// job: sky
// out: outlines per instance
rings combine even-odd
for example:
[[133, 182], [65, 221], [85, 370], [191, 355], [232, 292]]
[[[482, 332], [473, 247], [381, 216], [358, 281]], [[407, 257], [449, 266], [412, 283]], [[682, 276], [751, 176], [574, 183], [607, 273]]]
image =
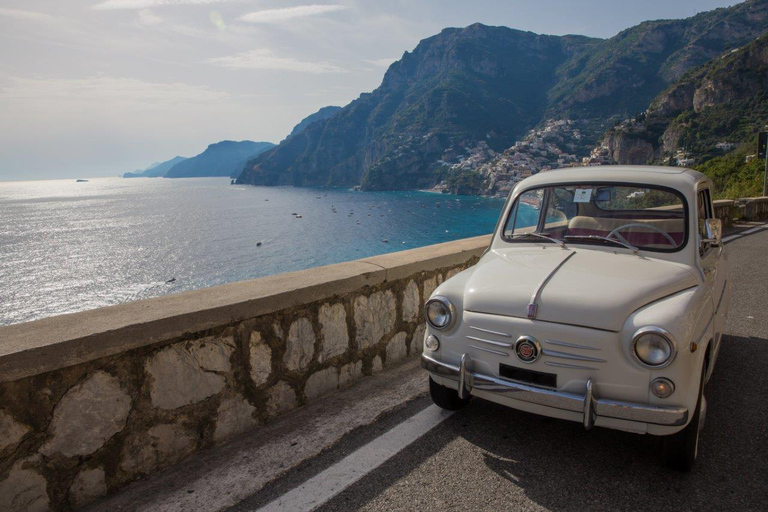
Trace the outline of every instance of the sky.
[[293, 1], [261, 0], [2, 0], [0, 7], [0, 181], [113, 176], [180, 155], [193, 156], [219, 140], [280, 141], [304, 117], [327, 105], [343, 105], [378, 86], [388, 65], [443, 28], [466, 26], [476, 22], [558, 35], [573, 33], [605, 38], [647, 19], [681, 18], [718, 7], [733, 5], [736, 1], [700, 0], [386, 0], [315, 0]]

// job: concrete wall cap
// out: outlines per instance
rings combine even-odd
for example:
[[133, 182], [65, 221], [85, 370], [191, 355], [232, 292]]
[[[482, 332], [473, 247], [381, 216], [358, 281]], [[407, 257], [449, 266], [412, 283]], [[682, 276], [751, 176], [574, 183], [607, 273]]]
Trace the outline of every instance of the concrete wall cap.
[[174, 339], [184, 335], [222, 326], [348, 293], [366, 286], [372, 286], [418, 273], [463, 263], [472, 256], [479, 256], [491, 240], [487, 235], [353, 261], [222, 285], [28, 322], [0, 327], [0, 382], [7, 382], [86, 362]]

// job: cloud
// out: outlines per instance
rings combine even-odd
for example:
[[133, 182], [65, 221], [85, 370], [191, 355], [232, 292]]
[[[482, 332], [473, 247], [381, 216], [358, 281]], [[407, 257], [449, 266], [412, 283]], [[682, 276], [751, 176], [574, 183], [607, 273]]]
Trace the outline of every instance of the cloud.
[[93, 5], [91, 9], [102, 10], [132, 9], [137, 10], [163, 6], [184, 5], [203, 5], [227, 2], [233, 0], [106, 0], [106, 1]]
[[335, 65], [325, 61], [312, 62], [308, 61], [301, 61], [291, 58], [275, 56], [269, 49], [258, 49], [227, 56], [208, 59], [204, 62], [211, 64], [232, 69], [246, 69], [292, 71], [316, 74], [327, 73], [338, 73], [345, 72], [345, 70]]
[[21, 10], [0, 8], [0, 16], [8, 17], [16, 19], [39, 21], [52, 21], [56, 18], [48, 14], [40, 12], [34, 11]]
[[317, 16], [348, 9], [348, 6], [336, 4], [323, 5], [313, 4], [292, 7], [263, 10], [245, 14], [240, 17], [241, 20], [251, 23], [267, 23], [276, 24], [291, 20], [298, 18]]
[[376, 59], [372, 60], [364, 59], [364, 62], [379, 67], [389, 67], [393, 63], [399, 59], [396, 58], [385, 58], [381, 59]]
[[19, 103], [29, 102], [34, 104], [47, 103], [57, 104], [120, 105], [133, 105], [140, 104], [161, 107], [184, 104], [208, 104], [229, 99], [229, 94], [205, 87], [180, 83], [164, 83], [148, 82], [131, 78], [119, 78], [103, 76], [85, 78], [73, 79], [49, 78], [45, 79], [12, 78], [0, 86], [0, 100], [8, 100]]
[[141, 24], [148, 26], [157, 25], [163, 23], [163, 18], [157, 15], [149, 9], [144, 9], [139, 11], [139, 20]]

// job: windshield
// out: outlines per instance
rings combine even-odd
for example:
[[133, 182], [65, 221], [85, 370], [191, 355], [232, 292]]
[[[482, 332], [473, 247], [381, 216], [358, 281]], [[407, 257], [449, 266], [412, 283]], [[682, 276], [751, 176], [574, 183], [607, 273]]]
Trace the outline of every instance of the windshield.
[[[517, 198], [504, 227], [503, 238], [510, 242], [530, 242], [533, 238], [532, 233], [568, 243], [622, 246], [633, 249], [661, 252], [671, 252], [679, 250], [687, 241], [687, 213], [682, 195], [670, 189], [643, 185], [580, 184], [536, 188], [525, 191]], [[537, 236], [537, 240], [547, 242], [544, 238]]]

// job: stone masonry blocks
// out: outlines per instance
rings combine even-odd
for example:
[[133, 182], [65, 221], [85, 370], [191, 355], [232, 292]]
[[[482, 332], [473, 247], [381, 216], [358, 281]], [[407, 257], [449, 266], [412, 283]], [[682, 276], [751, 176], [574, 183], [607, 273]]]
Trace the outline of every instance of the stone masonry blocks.
[[404, 332], [399, 332], [391, 339], [386, 348], [386, 360], [387, 366], [391, 366], [392, 364], [402, 360], [406, 357], [407, 353], [406, 340], [407, 334]]
[[419, 288], [415, 281], [411, 280], [406, 287], [403, 294], [402, 305], [402, 312], [403, 320], [407, 322], [412, 322], [418, 319], [421, 305], [419, 295]]
[[117, 379], [105, 372], [98, 371], [84, 381], [71, 388], [58, 403], [53, 414], [53, 419], [49, 428], [52, 438], [39, 450], [45, 455], [50, 456], [58, 454], [68, 457], [78, 455], [88, 455], [99, 449], [110, 437], [124, 428], [131, 406], [131, 398], [121, 387]]
[[315, 336], [312, 324], [307, 318], [300, 318], [291, 324], [286, 342], [286, 349], [283, 360], [284, 367], [289, 371], [302, 371], [306, 370], [312, 360], [315, 350]]
[[331, 304], [324, 304], [320, 307], [318, 317], [322, 335], [322, 347], [319, 359], [322, 362], [343, 354], [347, 351], [349, 344], [349, 336], [346, 319], [346, 311], [342, 303]]
[[271, 374], [272, 349], [263, 339], [261, 335], [257, 330], [250, 334], [249, 347], [250, 376], [255, 386], [261, 386], [267, 383]]
[[200, 340], [176, 343], [158, 352], [145, 363], [146, 371], [151, 376], [150, 385], [151, 402], [153, 406], [163, 409], [170, 410], [201, 401], [222, 391], [226, 382], [224, 377], [216, 372], [230, 372], [230, 357], [235, 348], [231, 338], [217, 340], [205, 338]]
[[305, 387], [305, 394], [307, 399], [311, 400], [329, 392], [337, 388], [339, 381], [339, 373], [337, 368], [333, 367], [329, 367], [312, 374], [307, 381]]
[[365, 349], [377, 344], [384, 336], [394, 328], [396, 319], [396, 302], [395, 297], [391, 290], [375, 292], [369, 296], [360, 296], [355, 299], [354, 306], [354, 314], [357, 333], [357, 344], [359, 349]]

